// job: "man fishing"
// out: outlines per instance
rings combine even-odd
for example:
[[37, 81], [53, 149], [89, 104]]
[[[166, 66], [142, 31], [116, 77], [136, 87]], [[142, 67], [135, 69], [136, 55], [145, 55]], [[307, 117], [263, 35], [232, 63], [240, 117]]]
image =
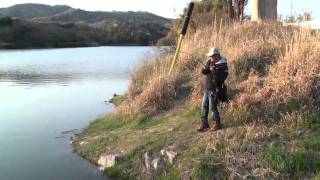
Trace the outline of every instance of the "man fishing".
[[226, 90], [224, 82], [228, 75], [228, 68], [226, 59], [220, 55], [220, 52], [218, 48], [211, 48], [207, 54], [206, 54], [210, 59], [205, 63], [201, 73], [205, 76], [204, 87], [204, 93], [201, 108], [201, 122], [200, 126], [197, 130], [200, 132], [204, 132], [210, 128], [208, 121], [208, 117], [209, 109], [213, 112], [213, 124], [211, 130], [216, 131], [222, 128], [220, 114], [218, 110], [219, 96], [221, 95], [222, 91]]

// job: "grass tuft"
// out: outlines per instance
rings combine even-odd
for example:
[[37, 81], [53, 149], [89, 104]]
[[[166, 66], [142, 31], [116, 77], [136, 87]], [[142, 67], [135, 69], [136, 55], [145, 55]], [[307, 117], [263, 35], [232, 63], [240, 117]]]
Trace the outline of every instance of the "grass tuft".
[[196, 179], [203, 180], [207, 180], [212, 179], [215, 173], [216, 170], [217, 172], [217, 168], [212, 164], [211, 164], [204, 162], [199, 162], [193, 167], [192, 172], [195, 178]]

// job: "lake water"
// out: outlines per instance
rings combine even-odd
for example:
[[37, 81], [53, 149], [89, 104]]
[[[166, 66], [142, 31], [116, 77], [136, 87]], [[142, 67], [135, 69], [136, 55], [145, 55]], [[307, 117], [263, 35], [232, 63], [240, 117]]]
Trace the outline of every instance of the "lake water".
[[79, 132], [95, 119], [113, 110], [113, 105], [107, 104], [104, 101], [115, 93], [122, 93], [126, 91], [129, 82], [128, 77], [128, 70], [139, 64], [145, 53], [154, 49], [150, 47], [96, 47], [94, 48], [79, 48], [32, 50], [0, 50], [0, 57], [0, 175], [0, 180], [95, 180], [105, 179], [94, 165], [72, 153], [72, 148], [69, 143], [71, 134], [64, 131], [78, 129], [73, 132]]

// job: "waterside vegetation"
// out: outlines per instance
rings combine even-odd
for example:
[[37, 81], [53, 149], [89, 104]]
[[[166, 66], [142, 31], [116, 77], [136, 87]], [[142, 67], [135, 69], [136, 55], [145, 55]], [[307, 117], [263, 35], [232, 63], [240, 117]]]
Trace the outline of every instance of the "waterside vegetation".
[[[124, 157], [114, 166], [104, 170], [105, 174], [115, 179], [244, 179], [320, 179], [320, 173], [320, 59], [320, 36], [308, 30], [284, 25], [280, 22], [242, 23], [225, 21], [225, 4], [221, 4], [222, 0], [205, 0], [197, 4], [194, 16], [197, 20], [187, 35], [173, 73], [168, 77], [168, 73], [174, 53], [170, 51], [147, 59], [141, 66], [132, 72], [130, 85], [125, 100], [110, 114], [91, 123], [78, 138], [75, 144], [75, 152], [95, 163], [102, 154], [122, 153]], [[227, 83], [231, 103], [220, 105], [223, 129], [216, 132], [197, 133], [196, 129], [199, 122], [200, 105], [202, 96], [202, 81], [201, 68], [208, 48], [214, 46], [219, 47], [228, 61], [230, 73]], [[153, 169], [151, 176], [146, 165], [145, 152], [161, 157], [160, 151], [165, 147], [171, 147], [179, 153], [173, 163], [166, 161], [163, 169]], [[179, 23], [170, 32], [178, 32]], [[84, 141], [89, 142], [84, 145], [79, 144]], [[219, 10], [212, 14], [215, 7]]]
[[[173, 164], [167, 163], [163, 170], [154, 172], [153, 179], [209, 179], [240, 178], [278, 178], [282, 179], [319, 178], [320, 174], [320, 151], [319, 146], [320, 108], [320, 63], [319, 58], [320, 46], [320, 37], [308, 30], [284, 26], [280, 23], [270, 22], [258, 23], [232, 24], [227, 26], [211, 25], [200, 28], [194, 33], [189, 33], [187, 39], [183, 45], [180, 57], [171, 76], [167, 75], [170, 64], [173, 56], [173, 52], [158, 56], [146, 62], [133, 72], [126, 102], [118, 106], [114, 112], [93, 122], [79, 137], [78, 142], [85, 141], [90, 142], [84, 146], [75, 143], [75, 152], [96, 163], [101, 154], [124, 153], [124, 158], [115, 166], [105, 170], [106, 174], [117, 179], [126, 179], [130, 178], [143, 179], [147, 178], [143, 157], [144, 152], [151, 152], [158, 156], [160, 149], [167, 146], [174, 147], [178, 152], [178, 157]], [[220, 104], [223, 125], [223, 129], [216, 132], [197, 133], [196, 129], [199, 122], [199, 109], [202, 93], [201, 62], [207, 49], [213, 45], [220, 47], [223, 55], [227, 57], [231, 74], [228, 80], [229, 93], [231, 100], [230, 104]]]

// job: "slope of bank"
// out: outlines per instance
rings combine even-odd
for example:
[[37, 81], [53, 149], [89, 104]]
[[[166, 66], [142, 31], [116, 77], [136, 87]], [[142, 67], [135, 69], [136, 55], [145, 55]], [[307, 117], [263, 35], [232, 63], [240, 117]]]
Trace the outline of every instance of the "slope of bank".
[[[82, 156], [96, 163], [101, 155], [122, 154], [123, 158], [119, 160], [115, 166], [105, 169], [106, 174], [116, 179], [145, 179], [149, 178], [158, 179], [199, 179], [254, 178], [307, 179], [320, 178], [320, 115], [319, 111], [320, 99], [320, 36], [307, 30], [285, 27], [278, 23], [263, 23], [259, 24], [250, 23], [246, 24], [236, 24], [224, 27], [219, 25], [208, 26], [198, 29], [195, 34], [189, 34], [182, 48], [181, 55], [175, 67], [175, 72], [169, 78], [167, 74], [173, 55], [172, 51], [148, 61], [135, 71], [132, 76], [127, 98], [114, 112], [92, 123], [79, 137], [75, 144], [75, 151]], [[222, 117], [223, 129], [216, 132], [197, 133], [196, 129], [199, 122], [199, 109], [202, 93], [202, 77], [200, 72], [205, 52], [212, 46], [220, 47], [223, 55], [227, 57], [231, 74], [228, 79], [229, 95], [232, 101], [228, 104], [221, 104], [220, 108]], [[164, 158], [163, 165], [157, 168], [149, 166], [146, 157], [146, 151], [151, 157]], [[162, 156], [160, 151], [169, 147], [178, 153], [173, 161], [168, 161]]]

